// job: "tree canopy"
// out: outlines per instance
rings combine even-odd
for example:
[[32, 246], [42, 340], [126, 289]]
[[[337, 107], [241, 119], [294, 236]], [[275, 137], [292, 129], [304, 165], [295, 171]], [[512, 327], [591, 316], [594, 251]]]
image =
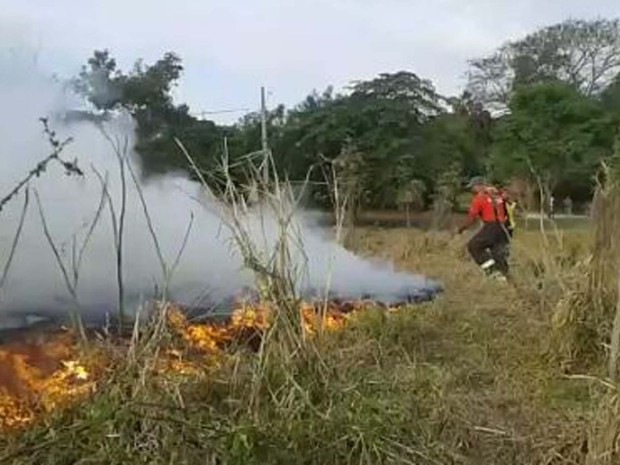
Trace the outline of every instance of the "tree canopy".
[[[570, 20], [529, 33], [525, 38], [504, 44], [488, 57], [472, 60], [467, 89], [458, 97], [442, 96], [430, 81], [407, 69], [354, 82], [338, 94], [331, 86], [321, 92], [313, 91], [295, 107], [276, 106], [266, 114], [269, 143], [278, 172], [296, 182], [310, 176], [314, 201], [324, 206], [329, 200], [322, 168], [330, 164], [352, 194], [359, 208], [394, 208], [404, 203], [427, 206], [441, 197], [444, 204], [453, 204], [459, 179], [482, 174], [503, 181], [514, 178], [537, 185], [539, 180], [549, 189], [584, 200], [589, 198], [593, 176], [601, 160], [611, 155], [620, 120], [620, 24], [618, 20]], [[192, 116], [187, 105], [175, 103], [171, 92], [184, 72], [181, 59], [171, 51], [151, 65], [138, 60], [130, 71], [120, 70], [108, 50], [96, 51], [71, 84], [100, 114], [123, 108], [132, 114], [137, 124], [137, 150], [148, 173], [187, 168], [173, 140], [179, 138], [205, 170], [213, 170], [220, 162], [225, 139], [229, 157], [232, 162], [261, 149], [261, 118], [258, 112], [245, 115], [237, 124], [226, 126]], [[242, 173], [232, 172], [242, 181]]]
[[184, 141], [193, 154], [215, 153], [221, 142], [221, 131], [213, 122], [199, 120], [190, 115], [188, 105], [175, 105], [170, 92], [177, 84], [183, 70], [181, 60], [175, 53], [169, 52], [152, 65], [145, 65], [141, 59], [136, 61], [131, 71], [125, 72], [117, 68], [117, 63], [108, 50], [96, 51], [72, 83], [75, 90], [86, 98], [97, 112], [107, 112], [122, 108], [130, 112], [137, 124], [137, 144], [135, 148], [141, 155], [147, 172], [164, 172], [171, 169], [179, 169], [185, 166], [184, 160], [180, 157], [174, 141], [175, 136]]
[[615, 134], [615, 124], [617, 120], [605, 112], [601, 103], [580, 93], [568, 84], [552, 82], [522, 87], [516, 91], [509, 104], [510, 112], [497, 126], [491, 159], [494, 172], [499, 178], [505, 179], [510, 177], [529, 178], [543, 183], [550, 190], [561, 189], [583, 197], [587, 192], [600, 161], [610, 156]]
[[495, 107], [500, 107], [508, 103], [512, 92], [520, 85], [526, 85], [542, 82], [560, 80], [578, 89], [585, 95], [590, 96], [602, 92], [610, 83], [620, 70], [620, 21], [616, 19], [579, 20], [570, 19], [561, 23], [540, 29], [519, 40], [506, 43], [489, 56], [470, 60], [468, 90], [480, 101]]

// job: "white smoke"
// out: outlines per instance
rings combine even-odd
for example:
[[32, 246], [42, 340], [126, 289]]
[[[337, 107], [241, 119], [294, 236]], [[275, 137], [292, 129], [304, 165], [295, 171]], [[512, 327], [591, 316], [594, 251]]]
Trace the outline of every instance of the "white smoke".
[[[121, 181], [117, 159], [110, 143], [91, 122], [64, 124], [52, 118], [49, 123], [60, 139], [71, 137], [75, 140], [63, 152], [63, 159], [76, 160], [85, 173], [84, 177], [66, 176], [61, 165], [51, 165], [48, 171], [31, 183], [31, 200], [20, 241], [4, 287], [0, 291], [0, 317], [18, 312], [44, 315], [66, 311], [72, 306], [72, 301], [52, 249], [45, 236], [34, 191], [38, 194], [51, 235], [70, 273], [72, 251], [79, 248], [94, 217], [102, 195], [102, 186], [94, 170], [109, 178], [108, 186], [117, 214], [121, 203]], [[222, 301], [253, 285], [253, 275], [246, 269], [219, 215], [196, 199], [205, 199], [201, 186], [181, 176], [171, 175], [143, 182], [142, 189], [162, 252], [168, 263], [172, 264], [180, 249], [192, 216], [193, 220], [188, 241], [170, 285], [170, 295], [188, 305], [200, 305]], [[51, 151], [38, 118], [61, 114], [80, 105], [80, 101], [63, 90], [60, 85], [40, 75], [27, 65], [4, 60], [0, 58], [0, 199], [34, 166]], [[408, 295], [431, 293], [437, 290], [437, 284], [422, 277], [397, 272], [387, 263], [372, 263], [356, 256], [338, 245], [302, 212], [295, 215], [303, 240], [305, 260], [300, 252], [296, 258], [306, 271], [300, 282], [300, 290], [325, 290], [327, 283], [334, 294], [343, 297], [360, 297], [367, 294], [386, 302]], [[127, 172], [127, 209], [124, 236], [124, 282], [129, 304], [152, 297], [155, 289], [162, 286], [162, 273], [137, 190]], [[84, 254], [77, 291], [81, 307], [92, 314], [115, 311], [117, 293], [115, 253], [111, 216], [107, 206], [103, 211]], [[0, 213], [0, 274], [8, 257], [23, 205], [23, 195], [14, 199]], [[275, 219], [250, 213], [246, 217], [247, 227], [256, 243], [271, 245], [275, 242], [277, 226]], [[122, 115], [106, 125], [107, 132], [122, 144], [126, 139], [131, 147], [134, 127], [131, 120]], [[140, 179], [140, 167], [134, 158], [132, 165]]]

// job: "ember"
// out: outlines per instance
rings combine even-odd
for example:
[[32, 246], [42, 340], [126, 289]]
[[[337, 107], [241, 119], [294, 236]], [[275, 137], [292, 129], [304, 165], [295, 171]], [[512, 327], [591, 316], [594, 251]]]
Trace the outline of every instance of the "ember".
[[[0, 345], [0, 432], [22, 427], [32, 423], [40, 415], [68, 405], [94, 392], [103, 375], [103, 367], [107, 365], [105, 350], [100, 350], [95, 357], [78, 357], [83, 352], [77, 344], [77, 340], [70, 331], [29, 334], [21, 340]], [[188, 320], [180, 307], [173, 305], [167, 306], [167, 325], [179, 339], [169, 347], [164, 347], [157, 361], [156, 374], [191, 376], [207, 373], [209, 369], [218, 367], [226, 353], [226, 349], [234, 342], [241, 342], [255, 349], [262, 333], [269, 327], [273, 313], [269, 305], [265, 303], [239, 303], [227, 321], [193, 323]], [[358, 301], [344, 303], [330, 302], [326, 305], [303, 302], [300, 307], [302, 326], [307, 335], [314, 336], [321, 327], [327, 331], [339, 330], [345, 326], [351, 314], [364, 308], [369, 302]]]
[[96, 386], [89, 379], [88, 369], [72, 357], [77, 352], [73, 338], [68, 333], [35, 335], [24, 341], [9, 343], [0, 348], [0, 431], [28, 424], [35, 418], [35, 412], [47, 412], [66, 405], [77, 398], [90, 393]]

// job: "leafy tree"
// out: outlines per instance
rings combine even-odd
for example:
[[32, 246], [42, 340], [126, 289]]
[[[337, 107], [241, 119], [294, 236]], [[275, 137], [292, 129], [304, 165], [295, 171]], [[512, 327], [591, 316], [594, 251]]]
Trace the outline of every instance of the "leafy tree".
[[425, 205], [425, 195], [427, 191], [426, 185], [422, 180], [412, 179], [405, 184], [401, 185], [397, 193], [396, 202], [399, 208], [405, 211], [406, 215], [407, 227], [410, 227], [410, 210], [422, 210]]
[[432, 227], [436, 229], [444, 228], [447, 225], [450, 215], [457, 205], [458, 201], [458, 195], [461, 189], [461, 183], [460, 168], [458, 163], [453, 163], [445, 168], [443, 172], [439, 175], [437, 182], [437, 187], [433, 196], [433, 212]]
[[412, 73], [402, 71], [394, 74], [383, 74], [373, 80], [353, 84], [350, 100], [350, 109], [354, 112], [350, 120], [355, 130], [355, 139], [358, 146], [367, 156], [368, 163], [373, 172], [372, 184], [369, 188], [376, 207], [394, 206], [399, 186], [397, 181], [406, 181], [402, 176], [401, 169], [402, 161], [414, 159], [420, 147], [424, 124], [444, 110], [444, 100], [435, 90], [430, 81], [424, 80]]
[[78, 77], [72, 80], [74, 89], [89, 100], [97, 110], [106, 111], [121, 107], [128, 109], [133, 114], [150, 107], [173, 107], [170, 91], [179, 79], [183, 69], [180, 58], [172, 52], [166, 53], [163, 58], [152, 65], [146, 67], [140, 59], [136, 62], [131, 72], [126, 74], [117, 68], [116, 60], [112, 58], [108, 50], [95, 51], [81, 71]]
[[[260, 151], [262, 150], [261, 131], [261, 114], [258, 112], [253, 112], [244, 116], [232, 129], [232, 135], [230, 145], [232, 152], [238, 155], [245, 155]], [[278, 146], [282, 135], [282, 131], [287, 123], [286, 116], [286, 111], [284, 105], [280, 105], [273, 110], [267, 113], [267, 129], [270, 147]], [[274, 156], [278, 155], [274, 150]]]
[[412, 166], [427, 183], [429, 187], [434, 188], [438, 177], [445, 171], [448, 166], [456, 164], [461, 175], [470, 177], [484, 171], [490, 142], [487, 129], [481, 130], [477, 127], [475, 122], [469, 115], [461, 113], [446, 113], [429, 122], [424, 129], [422, 140], [422, 147], [417, 158]]
[[492, 171], [502, 179], [517, 177], [541, 181], [546, 191], [551, 192], [557, 189], [570, 190], [578, 197], [588, 196], [592, 177], [601, 159], [611, 154], [615, 131], [614, 122], [603, 110], [599, 101], [581, 94], [572, 86], [557, 82], [522, 87], [517, 90], [510, 103], [510, 114], [499, 123], [494, 133], [494, 143], [492, 155]]
[[164, 172], [171, 169], [183, 169], [187, 166], [174, 142], [175, 137], [181, 139], [192, 154], [204, 164], [212, 164], [220, 150], [222, 132], [213, 122], [200, 120], [190, 115], [188, 105], [175, 105], [171, 95], [172, 88], [177, 85], [183, 69], [180, 58], [172, 52], [166, 53], [162, 58], [151, 65], [145, 65], [141, 60], [137, 60], [131, 72], [125, 73], [118, 69], [115, 61], [108, 50], [95, 51], [76, 79], [72, 81], [73, 88], [90, 102], [98, 112], [106, 113], [121, 108], [129, 112], [136, 120], [138, 140], [135, 149], [142, 157], [143, 164], [147, 172]]
[[108, 111], [113, 109], [120, 105], [122, 101], [123, 93], [121, 81], [121, 74], [117, 67], [116, 60], [111, 57], [108, 50], [95, 51], [92, 57], [88, 59], [87, 65], [83, 66], [78, 78], [72, 80], [73, 87], [78, 93], [82, 95], [98, 110]]
[[351, 224], [356, 221], [362, 209], [368, 202], [368, 192], [369, 178], [371, 173], [367, 166], [363, 153], [359, 152], [355, 146], [351, 141], [347, 141], [340, 154], [333, 162], [336, 178], [341, 195], [347, 202], [347, 210], [348, 216], [347, 223]]
[[[470, 89], [458, 98], [446, 98], [438, 94], [431, 83], [408, 71], [381, 74], [374, 79], [354, 82], [343, 94], [335, 94], [332, 88], [310, 94], [303, 102], [289, 110], [280, 105], [267, 114], [268, 141], [279, 173], [294, 181], [305, 179], [309, 170], [315, 187], [313, 197], [319, 204], [328, 205], [329, 197], [319, 165], [327, 161], [335, 166], [340, 183], [354, 199], [353, 215], [362, 208], [433, 205], [439, 224], [453, 208], [461, 179], [486, 172], [503, 181], [510, 177], [533, 180], [537, 176], [550, 188], [571, 193], [576, 200], [589, 194], [590, 178], [600, 158], [610, 153], [615, 124], [620, 118], [620, 61], [616, 39], [618, 21], [570, 21], [535, 32], [522, 40], [504, 45], [493, 56], [474, 62]], [[250, 113], [233, 126], [223, 126], [191, 116], [188, 106], [174, 103], [171, 92], [183, 73], [182, 61], [172, 52], [149, 66], [138, 60], [130, 72], [123, 72], [107, 50], [95, 52], [72, 84], [95, 108], [94, 119], [120, 108], [132, 113], [137, 125], [137, 150], [148, 173], [187, 168], [173, 140], [178, 136], [203, 168], [216, 176], [225, 141], [234, 168], [237, 160], [261, 150], [261, 121], [259, 113]], [[509, 101], [508, 113], [494, 120], [480, 96]], [[233, 179], [242, 184], [247, 183], [244, 170], [232, 168]]]
[[[430, 82], [422, 79], [413, 73], [403, 72], [383, 74], [372, 80], [353, 83], [344, 95], [335, 95], [330, 87], [322, 93], [313, 92], [301, 104], [287, 112], [280, 111], [269, 116], [270, 144], [279, 169], [293, 179], [303, 179], [310, 168], [321, 163], [324, 159], [334, 160], [341, 156], [346, 145], [354, 146], [361, 157], [367, 173], [364, 190], [367, 194], [368, 206], [394, 206], [400, 185], [413, 178], [403, 177], [404, 169], [415, 157], [421, 146], [421, 139], [424, 125], [447, 108], [446, 102], [434, 89]], [[260, 148], [260, 127], [258, 118], [252, 115], [238, 125], [234, 150], [237, 155], [251, 147]], [[320, 170], [314, 170], [313, 180], [322, 182]], [[326, 193], [317, 192], [318, 198], [327, 199]]]
[[601, 100], [603, 105], [606, 110], [616, 115], [620, 116], [620, 72], [615, 78], [611, 84], [605, 89], [601, 96]]
[[422, 210], [425, 205], [425, 196], [427, 189], [426, 185], [423, 181], [416, 179], [412, 179], [400, 187], [396, 201], [399, 206], [407, 206], [412, 209], [417, 210]]
[[469, 75], [468, 90], [479, 100], [492, 107], [503, 108], [508, 102], [512, 93], [517, 86], [559, 80], [575, 87], [586, 95], [592, 95], [602, 92], [620, 69], [620, 20], [599, 19], [590, 21], [570, 19], [561, 23], [540, 29], [520, 40], [506, 43], [490, 56], [472, 60]]

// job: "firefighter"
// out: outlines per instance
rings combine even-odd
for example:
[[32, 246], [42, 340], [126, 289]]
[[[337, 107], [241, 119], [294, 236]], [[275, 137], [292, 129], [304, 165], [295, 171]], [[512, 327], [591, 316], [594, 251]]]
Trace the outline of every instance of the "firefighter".
[[504, 197], [500, 190], [489, 184], [482, 178], [478, 177], [472, 179], [467, 187], [472, 190], [473, 196], [467, 218], [458, 231], [460, 235], [477, 220], [481, 220], [483, 224], [479, 231], [470, 239], [467, 245], [468, 250], [473, 259], [487, 275], [495, 277], [503, 281], [507, 280], [509, 269], [507, 259], [507, 253], [510, 241], [510, 235], [506, 225], [508, 218]]

